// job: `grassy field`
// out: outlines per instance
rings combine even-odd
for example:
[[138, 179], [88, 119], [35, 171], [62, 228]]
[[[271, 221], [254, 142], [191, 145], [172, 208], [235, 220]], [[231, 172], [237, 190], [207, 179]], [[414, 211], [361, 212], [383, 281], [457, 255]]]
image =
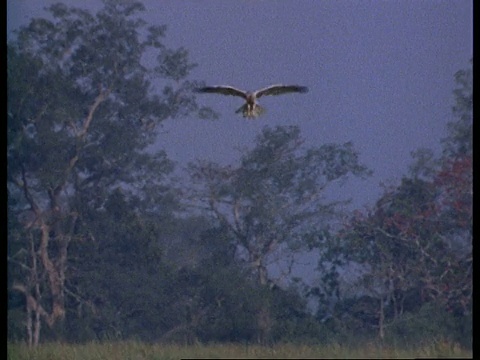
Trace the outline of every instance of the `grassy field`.
[[12, 360], [53, 360], [57, 359], [66, 360], [74, 360], [126, 359], [137, 360], [156, 359], [209, 358], [214, 359], [237, 358], [264, 359], [287, 358], [435, 358], [441, 357], [446, 358], [472, 358], [472, 351], [461, 349], [458, 345], [445, 342], [437, 342], [430, 345], [412, 349], [404, 349], [369, 345], [359, 348], [342, 347], [337, 345], [321, 346], [313, 346], [285, 344], [266, 347], [252, 345], [228, 344], [182, 346], [171, 345], [148, 344], [129, 341], [125, 342], [93, 343], [79, 345], [55, 343], [41, 345], [36, 349], [30, 349], [24, 344], [7, 344], [7, 359]]

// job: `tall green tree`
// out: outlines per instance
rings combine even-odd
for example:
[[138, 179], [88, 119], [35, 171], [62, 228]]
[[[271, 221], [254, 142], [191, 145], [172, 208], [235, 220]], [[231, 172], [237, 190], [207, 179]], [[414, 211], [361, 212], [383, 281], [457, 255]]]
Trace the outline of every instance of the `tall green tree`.
[[[283, 265], [284, 275], [288, 275], [294, 260], [294, 254], [315, 246], [319, 233], [327, 233], [329, 222], [335, 214], [339, 201], [329, 201], [324, 197], [327, 187], [346, 178], [349, 174], [360, 176], [368, 174], [367, 169], [359, 163], [358, 155], [351, 143], [339, 144], [329, 144], [305, 149], [298, 126], [280, 127], [275, 128], [265, 128], [257, 138], [256, 146], [250, 151], [244, 153], [238, 166], [222, 166], [207, 162], [198, 162], [190, 167], [194, 186], [193, 204], [207, 211], [223, 226], [229, 231], [229, 239], [236, 250], [236, 260], [243, 262], [257, 284], [264, 287], [273, 281], [269, 273], [269, 266], [274, 263]], [[260, 342], [268, 339], [273, 323], [267, 304], [259, 307], [256, 316]]]
[[[157, 126], [167, 118], [182, 116], [192, 111], [209, 112], [198, 108], [190, 93], [193, 83], [184, 80], [194, 65], [189, 62], [185, 49], [169, 49], [162, 44], [166, 29], [162, 26], [149, 26], [138, 16], [144, 8], [141, 3], [105, 0], [103, 8], [95, 14], [61, 4], [49, 6], [50, 20], [39, 18], [19, 30], [15, 40], [8, 44], [7, 171], [9, 226], [8, 233], [9, 289], [23, 295], [27, 315], [26, 324], [29, 344], [38, 344], [42, 322], [52, 327], [65, 316], [66, 296], [76, 296], [68, 287], [69, 251], [73, 243], [94, 240], [92, 211], [103, 211], [112, 191], [121, 186], [125, 194], [143, 199], [153, 199], [166, 196], [165, 177], [172, 169], [172, 165], [163, 152], [152, 153], [145, 150], [155, 139]], [[152, 208], [161, 206], [151, 201]]]
[[[431, 151], [421, 149], [413, 153], [415, 161], [410, 168], [410, 173], [402, 178], [400, 184], [387, 189], [372, 209], [367, 212], [355, 212], [335, 241], [336, 245], [330, 255], [345, 265], [357, 264], [362, 270], [357, 278], [357, 298], [364, 300], [361, 296], [367, 294], [371, 303], [367, 310], [374, 322], [362, 319], [364, 326], [376, 329], [380, 339], [384, 337], [387, 324], [401, 323], [406, 313], [414, 314], [428, 310], [434, 313], [441, 309], [447, 314], [452, 314], [458, 323], [466, 323], [471, 316], [472, 284], [472, 256], [471, 252], [472, 228], [472, 79], [470, 70], [460, 71], [455, 75], [457, 86], [454, 92], [456, 103], [453, 109], [456, 119], [448, 125], [449, 135], [442, 140], [444, 147], [442, 155], [437, 159]], [[468, 338], [468, 329], [451, 335], [460, 339]]]

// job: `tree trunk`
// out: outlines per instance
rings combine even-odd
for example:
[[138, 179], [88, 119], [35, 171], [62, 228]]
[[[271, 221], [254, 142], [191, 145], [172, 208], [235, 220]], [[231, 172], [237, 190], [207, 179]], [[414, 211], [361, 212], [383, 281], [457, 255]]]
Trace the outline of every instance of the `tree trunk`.
[[33, 345], [34, 347], [38, 346], [40, 337], [41, 325], [41, 319], [40, 312], [35, 310], [34, 334], [33, 332]]
[[30, 347], [32, 347], [33, 341], [32, 321], [32, 311], [27, 305], [26, 314], [27, 312], [26, 323], [27, 339], [29, 348]]
[[267, 302], [264, 301], [260, 306], [260, 308], [257, 314], [257, 323], [258, 331], [257, 340], [259, 344], [265, 345], [269, 341], [272, 324], [271, 323], [271, 316], [269, 307]]
[[[37, 250], [35, 246], [35, 235], [30, 231], [29, 258], [29, 263], [23, 266], [29, 270], [24, 283], [15, 283], [12, 288], [25, 295], [26, 305], [26, 325], [27, 339], [29, 346], [37, 346], [39, 342], [41, 330], [41, 321], [44, 320], [51, 328], [56, 321], [63, 318], [65, 314], [64, 293], [64, 288], [68, 242], [55, 239], [58, 243], [58, 255], [54, 262], [51, 258], [48, 251], [51, 227], [41, 219], [39, 227], [41, 232], [39, 245]], [[42, 300], [43, 296], [41, 288], [42, 274], [46, 275], [48, 286], [46, 287], [49, 292], [50, 304], [45, 308]], [[46, 308], [51, 310], [47, 311]]]
[[[270, 309], [269, 299], [262, 299], [259, 309], [257, 313], [257, 340], [259, 344], [265, 344], [269, 341], [272, 325], [272, 320], [271, 316]], [[266, 288], [268, 281], [268, 275], [267, 270], [263, 264], [261, 255], [255, 259], [254, 265], [255, 264], [258, 277], [258, 281], [262, 289]]]
[[39, 342], [41, 327], [41, 318], [46, 312], [42, 307], [38, 305], [40, 301], [39, 299], [37, 300], [33, 297], [23, 285], [15, 285], [14, 288], [18, 290], [24, 294], [26, 299], [26, 316], [27, 314], [26, 323], [27, 339], [29, 347], [36, 347]]
[[383, 341], [384, 337], [384, 299], [382, 295], [380, 298], [379, 321], [379, 324], [378, 322], [379, 330], [379, 336], [382, 341]]

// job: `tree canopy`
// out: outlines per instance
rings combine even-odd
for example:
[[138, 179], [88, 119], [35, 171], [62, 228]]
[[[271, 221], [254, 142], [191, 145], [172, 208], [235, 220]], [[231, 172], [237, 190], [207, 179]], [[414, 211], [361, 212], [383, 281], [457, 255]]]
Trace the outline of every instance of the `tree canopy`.
[[[377, 332], [381, 338], [389, 335], [386, 331], [387, 326], [392, 329], [391, 337], [397, 336], [412, 324], [406, 315], [424, 311], [427, 318], [434, 316], [430, 323], [437, 321], [434, 332], [438, 332], [442, 322], [441, 313], [445, 317], [450, 317], [455, 324], [442, 329], [444, 337], [456, 334], [458, 340], [468, 342], [472, 334], [462, 326], [471, 319], [472, 293], [472, 127], [471, 69], [457, 72], [455, 76], [458, 88], [454, 90], [456, 104], [453, 109], [456, 119], [448, 124], [448, 135], [442, 142], [444, 146], [441, 156], [436, 157], [431, 150], [421, 149], [412, 153], [414, 161], [410, 168], [410, 174], [403, 176], [399, 184], [387, 187], [375, 205], [366, 211], [355, 211], [331, 245], [330, 250], [321, 261], [335, 261], [356, 270], [354, 292], [344, 296], [350, 305], [362, 303], [363, 314], [369, 314], [359, 322]], [[342, 276], [335, 272], [329, 276], [337, 279]], [[414, 331], [407, 341], [416, 341]], [[332, 283], [338, 289], [339, 281]]]
[[[11, 287], [25, 296], [30, 344], [38, 342], [41, 319], [51, 326], [65, 317], [65, 296], [74, 293], [68, 286], [69, 250], [73, 242], [94, 241], [97, 218], [102, 211], [129, 211], [127, 207], [107, 208], [118, 188], [133, 198], [147, 199], [141, 206], [152, 210], [168, 203], [170, 190], [165, 187], [165, 177], [174, 167], [163, 151], [148, 154], [147, 147], [155, 140], [156, 128], [166, 119], [199, 110], [190, 92], [193, 83], [183, 80], [192, 66], [184, 49], [173, 50], [164, 46], [165, 26], [148, 26], [136, 14], [144, 9], [142, 3], [105, 1], [103, 8], [94, 15], [84, 10], [57, 3], [48, 8], [53, 20], [35, 19], [18, 31], [16, 41], [8, 44], [8, 54], [7, 153], [8, 161], [7, 174], [9, 201], [9, 261], [11, 265]], [[147, 64], [143, 57], [147, 54], [156, 56], [156, 65]]]

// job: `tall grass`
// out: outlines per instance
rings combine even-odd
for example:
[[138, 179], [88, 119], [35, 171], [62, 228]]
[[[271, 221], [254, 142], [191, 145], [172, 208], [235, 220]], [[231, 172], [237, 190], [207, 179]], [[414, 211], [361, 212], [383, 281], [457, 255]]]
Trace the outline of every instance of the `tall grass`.
[[12, 360], [61, 360], [116, 360], [121, 359], [142, 360], [147, 359], [164, 360], [190, 358], [209, 358], [213, 359], [228, 358], [247, 358], [251, 359], [262, 358], [266, 359], [283, 358], [434, 358], [442, 357], [461, 358], [472, 358], [472, 351], [463, 349], [457, 344], [441, 341], [415, 348], [407, 349], [384, 347], [374, 344], [367, 344], [361, 347], [348, 347], [336, 344], [330, 345], [305, 345], [281, 344], [270, 347], [254, 345], [228, 344], [200, 345], [202, 344], [184, 346], [176, 345], [148, 344], [131, 341], [116, 342], [77, 344], [52, 343], [40, 345], [37, 349], [29, 349], [25, 344], [17, 343], [7, 343], [7, 359]]

